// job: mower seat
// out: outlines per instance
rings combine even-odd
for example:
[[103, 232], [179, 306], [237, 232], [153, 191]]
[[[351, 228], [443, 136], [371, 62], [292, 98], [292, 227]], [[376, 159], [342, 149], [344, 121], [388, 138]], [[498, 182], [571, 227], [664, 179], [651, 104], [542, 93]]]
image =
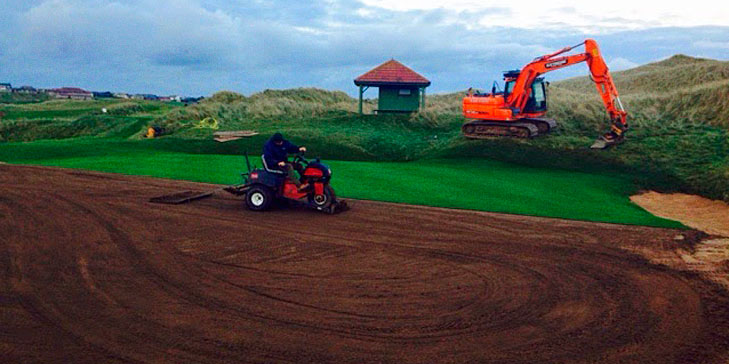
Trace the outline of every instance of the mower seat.
[[262, 156], [262, 162], [264, 169], [268, 172], [283, 175], [285, 174], [285, 172], [278, 169], [273, 168], [269, 168], [269, 167], [266, 162], [265, 156], [263, 154]]

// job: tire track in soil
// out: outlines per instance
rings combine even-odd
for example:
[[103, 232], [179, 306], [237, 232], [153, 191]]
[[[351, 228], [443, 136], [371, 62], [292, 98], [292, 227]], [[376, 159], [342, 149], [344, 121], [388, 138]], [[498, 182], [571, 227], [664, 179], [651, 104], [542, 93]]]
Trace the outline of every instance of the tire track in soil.
[[[148, 197], [184, 189], [207, 189], [213, 185], [51, 168], [2, 165], [0, 169], [0, 274], [0, 350], [8, 362], [350, 362], [549, 362], [722, 363], [729, 359], [729, 297], [726, 290], [699, 275], [671, 268], [676, 251], [684, 248], [673, 230], [615, 225], [360, 201], [352, 201], [352, 210], [334, 217], [300, 209], [254, 213], [244, 210], [241, 200], [223, 195], [181, 206], [147, 204]], [[657, 256], [664, 265], [650, 263]]]

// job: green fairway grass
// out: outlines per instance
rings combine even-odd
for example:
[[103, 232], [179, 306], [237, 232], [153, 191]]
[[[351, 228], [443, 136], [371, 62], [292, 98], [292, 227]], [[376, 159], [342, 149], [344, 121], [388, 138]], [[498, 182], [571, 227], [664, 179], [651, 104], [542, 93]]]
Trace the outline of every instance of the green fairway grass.
[[[628, 197], [638, 189], [629, 175], [621, 174], [606, 174], [579, 172], [550, 168], [529, 167], [479, 158], [481, 159], [453, 159], [423, 160], [412, 162], [373, 162], [325, 160], [333, 170], [333, 185], [339, 196], [347, 197], [434, 206], [629, 224], [681, 228], [681, 224], [653, 216], [630, 202]], [[54, 166], [223, 184], [241, 183], [240, 172], [245, 171], [245, 159], [239, 154], [202, 154], [184, 150], [184, 144], [172, 149], [164, 140], [130, 140], [87, 138], [0, 144], [0, 162]], [[260, 167], [260, 158], [256, 156], [251, 161]], [[227, 148], [235, 148], [235, 143], [228, 143]], [[197, 147], [191, 144], [192, 151]]]

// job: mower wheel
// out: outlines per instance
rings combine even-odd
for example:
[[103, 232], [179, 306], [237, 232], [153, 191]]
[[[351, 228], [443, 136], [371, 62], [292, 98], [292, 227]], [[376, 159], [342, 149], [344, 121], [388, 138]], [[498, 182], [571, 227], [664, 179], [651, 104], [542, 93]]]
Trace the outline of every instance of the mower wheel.
[[327, 185], [324, 189], [323, 194], [320, 195], [312, 194], [309, 195], [309, 201], [310, 205], [319, 210], [324, 210], [328, 208], [333, 202], [336, 198], [334, 191], [331, 187]]
[[246, 194], [246, 204], [249, 209], [255, 211], [262, 211], [268, 209], [273, 201], [274, 196], [270, 189], [264, 186], [252, 186]]

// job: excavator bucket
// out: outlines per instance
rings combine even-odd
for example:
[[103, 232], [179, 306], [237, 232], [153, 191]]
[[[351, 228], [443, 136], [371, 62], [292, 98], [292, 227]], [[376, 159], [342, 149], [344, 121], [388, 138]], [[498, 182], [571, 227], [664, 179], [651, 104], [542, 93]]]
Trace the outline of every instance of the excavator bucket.
[[592, 145], [591, 144], [590, 149], [604, 149], [608, 147], [610, 145], [609, 144], [604, 138], [600, 137], [601, 138], [596, 139]]
[[590, 147], [590, 149], [606, 149], [614, 145], [622, 143], [624, 139], [623, 137], [617, 138], [607, 138], [604, 136], [602, 136], [597, 139], [594, 142]]

